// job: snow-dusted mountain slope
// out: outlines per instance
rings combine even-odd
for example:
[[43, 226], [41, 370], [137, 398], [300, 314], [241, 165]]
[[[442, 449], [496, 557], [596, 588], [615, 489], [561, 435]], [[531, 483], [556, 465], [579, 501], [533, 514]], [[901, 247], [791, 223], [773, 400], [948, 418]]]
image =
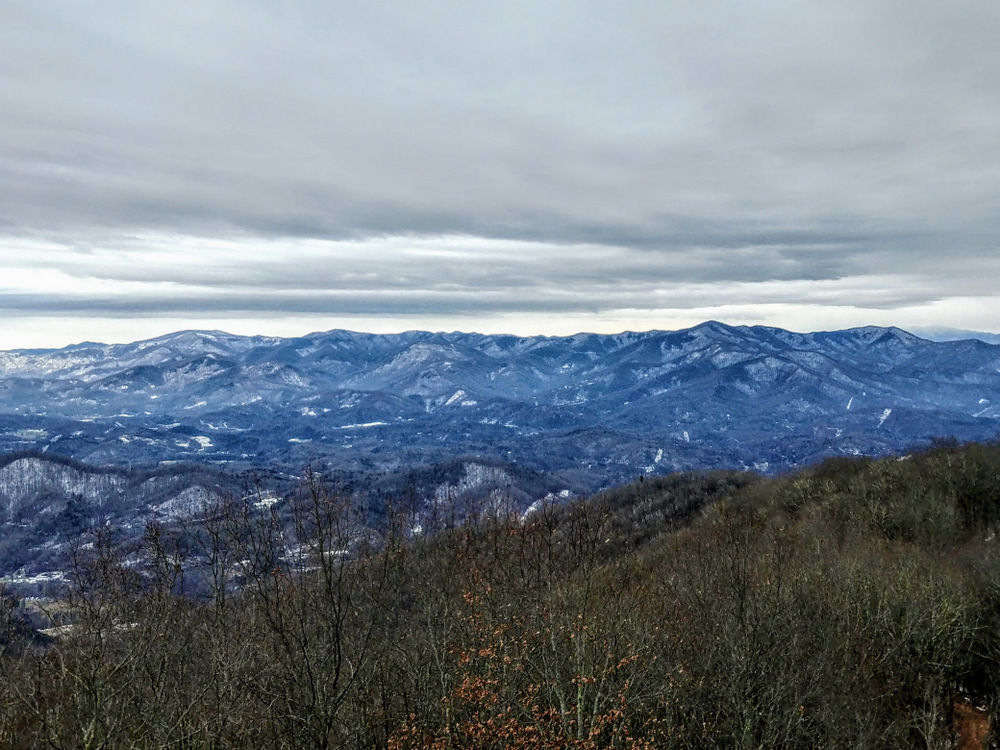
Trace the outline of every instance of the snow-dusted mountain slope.
[[746, 466], [771, 471], [835, 454], [884, 453], [948, 435], [966, 439], [993, 439], [1000, 428], [1000, 347], [976, 340], [932, 342], [891, 327], [804, 334], [766, 327], [735, 327], [709, 322], [684, 331], [541, 337], [415, 332], [379, 335], [334, 331], [287, 339], [188, 331], [127, 345], [83, 344], [58, 350], [0, 352], [0, 451], [38, 449], [99, 464], [150, 464], [168, 460], [297, 465], [320, 458], [354, 469], [380, 469], [431, 462], [458, 455], [479, 455], [513, 461], [544, 471], [573, 471], [584, 484], [604, 485], [638, 474], [701, 466]]
[[220, 497], [234, 495], [240, 487], [236, 478], [224, 473], [190, 465], [165, 466], [150, 470], [130, 470], [124, 467], [95, 467], [57, 456], [22, 453], [0, 457], [0, 587], [5, 583], [4, 576], [23, 568], [33, 571], [66, 571], [70, 541], [81, 532], [110, 524], [128, 536], [139, 537], [150, 522], [169, 523], [197, 514], [219, 501]]

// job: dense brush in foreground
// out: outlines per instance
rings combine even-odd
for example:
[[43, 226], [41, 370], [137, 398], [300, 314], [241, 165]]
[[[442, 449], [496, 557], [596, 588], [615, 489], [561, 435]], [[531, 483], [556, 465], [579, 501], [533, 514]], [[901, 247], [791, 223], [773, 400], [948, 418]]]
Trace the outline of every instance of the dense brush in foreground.
[[9, 600], [1, 616], [0, 745], [5, 747], [364, 748], [933, 748], [954, 746], [956, 701], [997, 708], [1000, 696], [1000, 446], [948, 444], [902, 459], [833, 461], [790, 477], [767, 481], [745, 474], [681, 475], [638, 483], [588, 501], [542, 508], [525, 519], [494, 514], [421, 538], [389, 528], [361, 534], [349, 507], [315, 480], [290, 507], [259, 511], [252, 503], [223, 506], [177, 538], [150, 527], [141, 549], [121, 549], [108, 530], [79, 544], [75, 578], [53, 616], [65, 624], [47, 640], [20, 626], [24, 608]]

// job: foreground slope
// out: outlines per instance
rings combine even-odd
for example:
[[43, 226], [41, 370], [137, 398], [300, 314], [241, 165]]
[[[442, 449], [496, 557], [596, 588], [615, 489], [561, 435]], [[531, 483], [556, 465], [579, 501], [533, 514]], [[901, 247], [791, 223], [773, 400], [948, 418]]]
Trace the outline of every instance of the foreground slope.
[[[184, 529], [180, 537], [152, 527], [139, 547], [103, 529], [92, 534], [58, 609], [48, 608], [59, 627], [35, 634], [42, 617], [8, 597], [0, 599], [0, 739], [13, 747], [165, 747], [515, 748], [595, 750], [599, 748], [945, 748], [1000, 707], [1000, 446], [943, 444], [899, 459], [841, 458], [777, 480], [731, 471], [647, 479], [584, 501], [540, 505], [528, 516], [488, 513], [430, 535], [399, 535], [406, 523], [363, 532], [358, 515], [328, 486], [311, 484], [288, 504], [257, 515], [235, 505]], [[297, 521], [283, 529], [272, 522], [287, 515]]]

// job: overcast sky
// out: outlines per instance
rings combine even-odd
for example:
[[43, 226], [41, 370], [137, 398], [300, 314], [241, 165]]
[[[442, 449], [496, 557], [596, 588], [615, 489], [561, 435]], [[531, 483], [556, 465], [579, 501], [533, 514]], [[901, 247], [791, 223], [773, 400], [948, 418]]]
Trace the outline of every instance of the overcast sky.
[[415, 328], [549, 334], [683, 327], [709, 319], [814, 330], [873, 324], [1000, 331], [1000, 3], [971, 0], [894, 2], [775, 0], [608, 2], [341, 2], [295, 0], [5, 1], [0, 14], [0, 348], [62, 345], [81, 340], [127, 341], [188, 327], [286, 335], [339, 327], [379, 332]]

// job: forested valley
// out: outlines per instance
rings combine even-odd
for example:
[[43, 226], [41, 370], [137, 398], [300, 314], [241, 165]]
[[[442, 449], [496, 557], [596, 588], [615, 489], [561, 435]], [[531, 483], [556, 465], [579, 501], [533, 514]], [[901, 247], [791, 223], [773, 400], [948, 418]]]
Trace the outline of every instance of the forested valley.
[[434, 533], [415, 526], [403, 502], [375, 525], [321, 476], [307, 474], [298, 493], [285, 503], [226, 500], [179, 529], [150, 525], [138, 545], [104, 526], [74, 539], [72, 575], [58, 597], [43, 604], [4, 591], [0, 600], [0, 746], [12, 748], [793, 748], [946, 748], [963, 739], [961, 717], [996, 715], [1000, 689], [1000, 445], [939, 443], [918, 453], [880, 459], [838, 458], [778, 479], [737, 472], [684, 473], [642, 480], [588, 499], [544, 504], [523, 515], [496, 503], [449, 517], [445, 506]]

